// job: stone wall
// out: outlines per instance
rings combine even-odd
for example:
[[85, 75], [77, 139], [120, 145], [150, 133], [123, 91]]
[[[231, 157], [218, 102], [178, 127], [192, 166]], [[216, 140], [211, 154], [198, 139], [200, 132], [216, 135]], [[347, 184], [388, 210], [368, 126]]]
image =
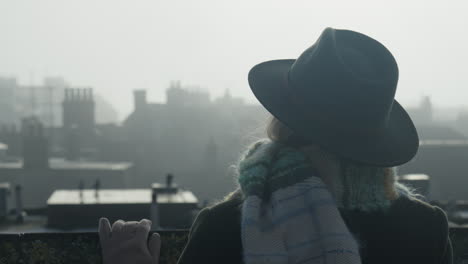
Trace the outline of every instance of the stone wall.
[[[97, 233], [32, 233], [28, 234], [0, 234], [0, 264], [98, 264], [102, 263], [101, 254], [101, 250]], [[176, 264], [178, 258], [186, 243], [188, 233], [185, 229], [175, 231], [160, 231], [162, 242], [160, 264]], [[450, 229], [454, 252], [454, 264], [461, 264], [468, 263], [468, 228], [454, 228]]]
[[[102, 263], [101, 254], [101, 250], [97, 233], [31, 233], [27, 234], [0, 234], [0, 264], [98, 264]], [[160, 231], [162, 242], [160, 264], [175, 264], [187, 240], [188, 231]]]

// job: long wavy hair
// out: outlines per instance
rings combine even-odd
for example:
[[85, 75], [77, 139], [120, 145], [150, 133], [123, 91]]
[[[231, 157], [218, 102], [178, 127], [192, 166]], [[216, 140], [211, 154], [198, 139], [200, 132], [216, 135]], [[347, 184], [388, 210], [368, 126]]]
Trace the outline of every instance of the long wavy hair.
[[[396, 168], [388, 167], [377, 167], [359, 163], [330, 152], [322, 148], [317, 143], [320, 153], [320, 159], [331, 159], [339, 164], [340, 172], [338, 176], [332, 178], [338, 206], [344, 208], [352, 210], [355, 209], [365, 211], [370, 211], [388, 208], [392, 201], [396, 200], [401, 194], [416, 199], [420, 197], [410, 188], [401, 184], [396, 181]], [[266, 128], [266, 134], [271, 141], [277, 142], [292, 147], [299, 148], [306, 147], [308, 143], [302, 143], [301, 139], [294, 134], [295, 133], [275, 117], [271, 117]], [[242, 197], [239, 189], [226, 196], [223, 200], [227, 200]]]

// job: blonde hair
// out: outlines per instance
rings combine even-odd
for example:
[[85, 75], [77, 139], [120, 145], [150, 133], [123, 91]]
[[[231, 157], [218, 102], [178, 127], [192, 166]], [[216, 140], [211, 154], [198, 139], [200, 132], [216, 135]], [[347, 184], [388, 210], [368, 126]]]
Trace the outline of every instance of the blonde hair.
[[[318, 151], [320, 158], [319, 162], [323, 162], [327, 159], [331, 159], [332, 163], [337, 162], [339, 170], [337, 177], [332, 177], [331, 188], [332, 193], [335, 197], [338, 207], [348, 210], [373, 211], [378, 210], [387, 210], [393, 201], [402, 196], [412, 199], [419, 200], [424, 199], [424, 197], [416, 193], [415, 190], [396, 181], [396, 172], [395, 168], [383, 167], [377, 167], [359, 163], [332, 153], [317, 145], [306, 143], [294, 134], [294, 132], [276, 118], [272, 117], [267, 126], [267, 134], [269, 139], [274, 142], [279, 142], [289, 147], [298, 148], [313, 146], [314, 150]], [[232, 192], [226, 195], [221, 201], [215, 202], [215, 205], [222, 202], [235, 201], [242, 201], [245, 197], [239, 186]], [[241, 208], [242, 202], [237, 205]]]
[[[358, 185], [365, 185], [368, 180], [377, 180], [375, 174], [381, 175], [381, 186], [375, 186], [371, 188], [374, 189], [382, 187], [386, 200], [394, 200], [398, 198], [398, 186], [395, 181], [395, 172], [394, 168], [384, 167], [378, 167], [362, 164], [340, 156], [334, 153], [332, 153], [318, 146], [323, 153], [325, 158], [333, 158], [338, 160], [342, 168], [341, 169], [343, 184], [356, 185], [352, 187], [366, 187], [364, 186], [355, 186]], [[302, 146], [298, 145], [298, 142], [301, 142], [294, 132], [276, 118], [272, 116], [267, 126], [266, 131], [269, 139], [276, 142], [280, 142], [287, 145], [295, 144], [295, 147], [304, 147], [308, 144], [304, 142]], [[345, 189], [350, 186], [343, 186]], [[350, 183], [351, 179], [354, 183]], [[375, 184], [379, 185], [379, 181]]]
[[276, 118], [272, 116], [271, 117], [266, 129], [268, 137], [273, 141], [287, 143], [288, 140], [293, 136], [293, 132], [286, 126]]

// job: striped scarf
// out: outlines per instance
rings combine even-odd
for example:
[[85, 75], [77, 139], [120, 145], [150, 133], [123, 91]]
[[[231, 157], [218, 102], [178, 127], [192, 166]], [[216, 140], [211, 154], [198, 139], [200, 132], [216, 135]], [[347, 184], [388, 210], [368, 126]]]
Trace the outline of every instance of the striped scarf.
[[256, 143], [249, 149], [239, 163], [239, 176], [238, 180], [245, 199], [242, 206], [241, 235], [242, 239], [244, 262], [248, 264], [273, 263], [311, 263], [361, 263], [358, 245], [346, 226], [340, 215], [334, 197], [309, 163], [306, 156], [301, 152], [274, 142], [264, 140]]

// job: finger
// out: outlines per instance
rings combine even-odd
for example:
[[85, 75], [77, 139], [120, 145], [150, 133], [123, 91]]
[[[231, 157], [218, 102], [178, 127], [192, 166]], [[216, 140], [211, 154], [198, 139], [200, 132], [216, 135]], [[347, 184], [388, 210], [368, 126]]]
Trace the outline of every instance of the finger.
[[113, 223], [111, 233], [111, 237], [117, 237], [121, 236], [123, 225], [124, 227], [125, 223], [123, 220], [118, 220]]
[[106, 218], [100, 218], [99, 223], [98, 234], [99, 232], [100, 243], [103, 244], [107, 243], [110, 238], [111, 234], [111, 227], [108, 219]]
[[152, 222], [150, 220], [146, 219], [142, 219], [139, 223], [136, 230], [136, 238], [144, 242], [145, 244], [147, 241], [147, 240], [149, 232], [151, 229]]
[[130, 233], [128, 234], [134, 233], [139, 223], [140, 222], [134, 221], [127, 221], [129, 222], [125, 222], [123, 227], [121, 231], [124, 233]]
[[155, 264], [158, 264], [159, 262], [160, 253], [161, 241], [160, 235], [157, 233], [153, 233], [151, 236], [148, 244], [148, 248], [151, 255], [153, 259]]

